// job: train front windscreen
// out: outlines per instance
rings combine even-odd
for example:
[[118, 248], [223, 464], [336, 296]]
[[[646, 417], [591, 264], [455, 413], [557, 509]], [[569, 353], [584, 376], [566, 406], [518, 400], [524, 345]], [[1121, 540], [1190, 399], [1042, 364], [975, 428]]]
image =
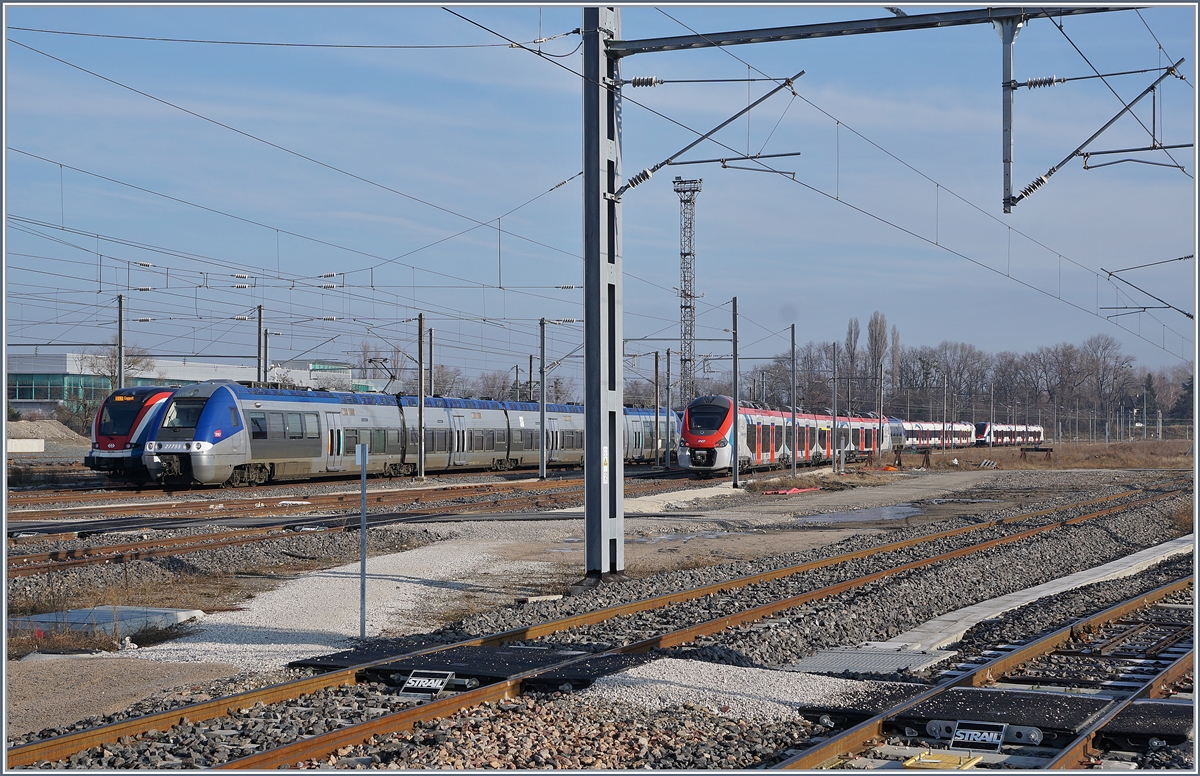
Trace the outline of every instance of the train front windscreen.
[[729, 412], [728, 408], [714, 405], [695, 405], [688, 408], [688, 431], [697, 435], [706, 435], [718, 433]]
[[97, 433], [104, 436], [123, 436], [129, 434], [143, 406], [145, 398], [141, 396], [116, 394], [110, 397], [101, 407]]
[[159, 441], [168, 440], [191, 440], [208, 398], [175, 398], [167, 408], [163, 416], [161, 427], [157, 435]]

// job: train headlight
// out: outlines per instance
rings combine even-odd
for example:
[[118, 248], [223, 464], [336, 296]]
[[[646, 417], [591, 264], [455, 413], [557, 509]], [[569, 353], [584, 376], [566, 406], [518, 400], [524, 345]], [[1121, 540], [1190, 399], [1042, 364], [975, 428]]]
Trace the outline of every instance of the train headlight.
[[133, 445], [129, 443], [125, 443], [124, 446], [125, 449], [130, 449], [134, 446]]
[[716, 444], [716, 448], [723, 448], [729, 446], [729, 441], [723, 438], [718, 440]]

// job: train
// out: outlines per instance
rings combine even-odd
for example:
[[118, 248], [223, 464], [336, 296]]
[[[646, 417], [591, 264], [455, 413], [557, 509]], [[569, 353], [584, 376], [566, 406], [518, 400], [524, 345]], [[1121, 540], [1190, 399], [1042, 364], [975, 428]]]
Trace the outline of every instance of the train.
[[[166, 485], [214, 484], [239, 487], [360, 471], [354, 457], [356, 444], [368, 444], [368, 473], [387, 477], [408, 476], [418, 473], [418, 399], [412, 396], [256, 387], [226, 380], [213, 380], [177, 388], [163, 407], [158, 424], [152, 424], [142, 458], [149, 477]], [[584, 456], [584, 408], [576, 404], [546, 404], [546, 434], [541, 434], [538, 403], [438, 397], [425, 397], [425, 472], [440, 472], [471, 469], [507, 470], [539, 466], [540, 448], [545, 443], [548, 466], [579, 466]], [[624, 460], [633, 463], [651, 461], [665, 452], [671, 422], [678, 434], [679, 416], [664, 409], [658, 410], [658, 429], [655, 435], [655, 409], [627, 407], [624, 412]]]
[[[739, 471], [790, 467], [794, 456], [797, 465], [817, 465], [832, 461], [835, 448], [842, 450], [847, 461], [862, 460], [870, 456], [880, 458], [892, 452], [922, 448], [964, 448], [980, 444], [980, 425], [995, 445], [1036, 444], [1042, 441], [1042, 428], [1038, 426], [1011, 426], [949, 422], [906, 421], [897, 418], [841, 416], [796, 412], [794, 433], [791, 410], [770, 408], [751, 402], [738, 402], [737, 433]], [[730, 396], [713, 395], [696, 398], [684, 410], [678, 452], [679, 464], [695, 476], [708, 477], [731, 470], [733, 463], [733, 400]]]
[[139, 386], [119, 389], [105, 399], [91, 423], [91, 450], [84, 460], [84, 464], [92, 470], [104, 473], [113, 480], [144, 484], [152, 479], [143, 461], [145, 445], [151, 433], [160, 424], [162, 412], [177, 387]]
[[1004, 424], [984, 422], [974, 424], [974, 445], [982, 447], [1016, 445], [1026, 444], [1039, 445], [1044, 441], [1044, 428], [1040, 425], [1032, 424]]

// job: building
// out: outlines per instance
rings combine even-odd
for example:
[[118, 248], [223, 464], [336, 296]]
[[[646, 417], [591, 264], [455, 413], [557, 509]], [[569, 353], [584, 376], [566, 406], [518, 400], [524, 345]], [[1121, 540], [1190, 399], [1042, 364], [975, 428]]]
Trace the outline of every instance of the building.
[[[51, 414], [60, 407], [96, 406], [115, 389], [109, 376], [96, 374], [96, 357], [78, 353], [56, 353], [52, 354], [8, 354], [7, 395], [10, 407], [24, 414], [39, 411]], [[252, 382], [258, 377], [256, 365], [220, 364], [188, 359], [176, 360], [153, 359], [150, 366], [139, 374], [126, 378], [127, 385], [178, 385], [216, 379]], [[269, 382], [304, 388], [351, 390], [351, 364], [321, 360], [294, 360], [271, 365]]]

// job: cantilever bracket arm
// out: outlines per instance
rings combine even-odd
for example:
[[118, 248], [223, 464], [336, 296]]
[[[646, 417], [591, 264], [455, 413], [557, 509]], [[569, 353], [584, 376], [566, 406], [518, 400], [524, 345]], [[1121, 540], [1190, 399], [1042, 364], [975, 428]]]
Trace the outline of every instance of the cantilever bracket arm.
[[679, 157], [753, 109], [783, 89], [789, 89], [795, 95], [794, 82], [806, 72], [802, 70], [793, 76], [787, 79], [755, 101], [726, 120], [653, 167], [647, 168], [628, 179], [619, 189], [607, 198], [618, 202], [625, 192], [649, 179], [653, 174]]
[[1169, 76], [1176, 75], [1178, 67], [1184, 62], [1186, 58], [1181, 58], [1170, 67], [1148, 87], [1104, 125], [1056, 165], [1052, 167], [1043, 175], [1036, 178], [1018, 195], [1012, 197], [1008, 205], [1011, 206], [1028, 197], [1035, 191], [1047, 182], [1050, 177], [1077, 156], [1082, 156], [1085, 148], [1130, 110], [1141, 100], [1150, 93], [1164, 80]]

